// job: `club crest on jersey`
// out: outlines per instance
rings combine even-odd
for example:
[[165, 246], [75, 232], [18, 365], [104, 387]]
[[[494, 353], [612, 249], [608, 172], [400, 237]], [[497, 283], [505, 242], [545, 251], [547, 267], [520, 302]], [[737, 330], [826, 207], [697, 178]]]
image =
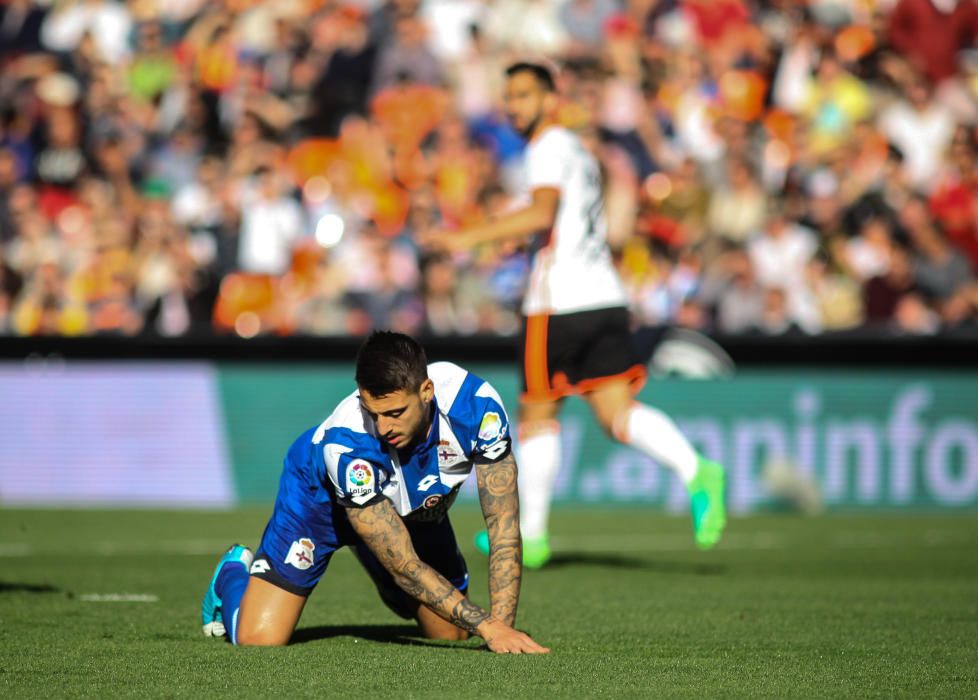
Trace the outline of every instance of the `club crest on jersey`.
[[285, 559], [285, 563], [293, 566], [301, 570], [309, 569], [314, 563], [314, 553], [315, 545], [309, 538], [303, 538], [293, 542]]
[[485, 413], [482, 420], [478, 434], [479, 439], [488, 442], [493, 442], [504, 434], [504, 428], [503, 423], [498, 413], [489, 411]]
[[446, 465], [454, 462], [460, 456], [459, 453], [448, 447], [440, 447], [438, 450], [438, 460], [440, 465]]
[[349, 495], [354, 497], [367, 495], [373, 493], [373, 476], [370, 464], [363, 460], [357, 459], [350, 462], [347, 468], [346, 476], [347, 480], [347, 491]]

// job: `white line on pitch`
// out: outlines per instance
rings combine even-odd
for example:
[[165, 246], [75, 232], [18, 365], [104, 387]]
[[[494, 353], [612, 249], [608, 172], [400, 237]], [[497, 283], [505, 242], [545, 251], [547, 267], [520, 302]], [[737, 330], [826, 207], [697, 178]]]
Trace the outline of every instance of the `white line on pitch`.
[[51, 547], [47, 546], [37, 547], [27, 543], [0, 543], [0, 557], [18, 557], [39, 554], [82, 554], [88, 556], [171, 555], [184, 556], [209, 555], [220, 556], [227, 548], [230, 541], [188, 541], [169, 541], [155, 542], [151, 545], [137, 543], [102, 541], [90, 542], [70, 547]]
[[89, 593], [78, 596], [80, 600], [86, 602], [130, 602], [153, 603], [158, 602], [159, 599], [157, 595], [151, 594], [110, 593], [101, 594], [94, 593]]
[[27, 543], [0, 543], [0, 557], [6, 557], [25, 556], [31, 553], [33, 548]]

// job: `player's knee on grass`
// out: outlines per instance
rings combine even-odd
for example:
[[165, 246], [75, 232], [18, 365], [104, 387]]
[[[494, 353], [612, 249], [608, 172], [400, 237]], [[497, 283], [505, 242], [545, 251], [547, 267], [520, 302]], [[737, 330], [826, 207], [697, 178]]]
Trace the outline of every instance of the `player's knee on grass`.
[[289, 642], [302, 611], [307, 598], [285, 590], [277, 585], [256, 575], [252, 575], [239, 609], [235, 627], [235, 643], [244, 646], [284, 646]]
[[235, 643], [240, 646], [283, 646], [289, 643], [292, 633], [291, 629], [286, 630], [279, 625], [270, 624], [262, 625], [252, 625], [242, 624], [239, 620]]

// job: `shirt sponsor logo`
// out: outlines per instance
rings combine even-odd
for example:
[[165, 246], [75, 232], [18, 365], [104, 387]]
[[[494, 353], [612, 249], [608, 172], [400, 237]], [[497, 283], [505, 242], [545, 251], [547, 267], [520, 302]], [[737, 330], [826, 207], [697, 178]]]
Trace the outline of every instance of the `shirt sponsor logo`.
[[300, 570], [308, 570], [314, 563], [314, 553], [315, 545], [309, 538], [303, 538], [293, 542], [285, 559], [285, 563], [291, 565]]
[[436, 507], [441, 501], [443, 496], [437, 495], [433, 495], [426, 498], [423, 503], [423, 507], [426, 509], [430, 509]]
[[492, 442], [496, 440], [503, 434], [504, 430], [503, 423], [498, 413], [490, 411], [484, 414], [479, 430], [478, 437], [485, 442]]

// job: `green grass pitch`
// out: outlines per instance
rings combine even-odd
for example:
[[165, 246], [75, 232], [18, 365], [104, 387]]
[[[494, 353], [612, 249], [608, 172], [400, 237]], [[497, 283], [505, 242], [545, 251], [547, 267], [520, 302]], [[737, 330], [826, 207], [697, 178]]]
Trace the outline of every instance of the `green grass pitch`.
[[[518, 624], [553, 650], [548, 657], [500, 657], [481, 650], [478, 643], [428, 643], [381, 605], [369, 580], [349, 553], [339, 553], [307, 606], [293, 645], [276, 649], [238, 648], [201, 636], [198, 604], [219, 552], [233, 540], [255, 545], [268, 511], [259, 509], [219, 513], [159, 511], [0, 510], [0, 690], [4, 697], [394, 697], [398, 698], [763, 697], [978, 697], [978, 517], [895, 514], [802, 518], [770, 515], [733, 520], [721, 545], [712, 553], [695, 551], [687, 520], [640, 510], [558, 510], [553, 521], [556, 554], [553, 566], [526, 574]], [[452, 516], [472, 573], [474, 600], [487, 602], [485, 563], [469, 543], [479, 521], [477, 511], [458, 509]]]

